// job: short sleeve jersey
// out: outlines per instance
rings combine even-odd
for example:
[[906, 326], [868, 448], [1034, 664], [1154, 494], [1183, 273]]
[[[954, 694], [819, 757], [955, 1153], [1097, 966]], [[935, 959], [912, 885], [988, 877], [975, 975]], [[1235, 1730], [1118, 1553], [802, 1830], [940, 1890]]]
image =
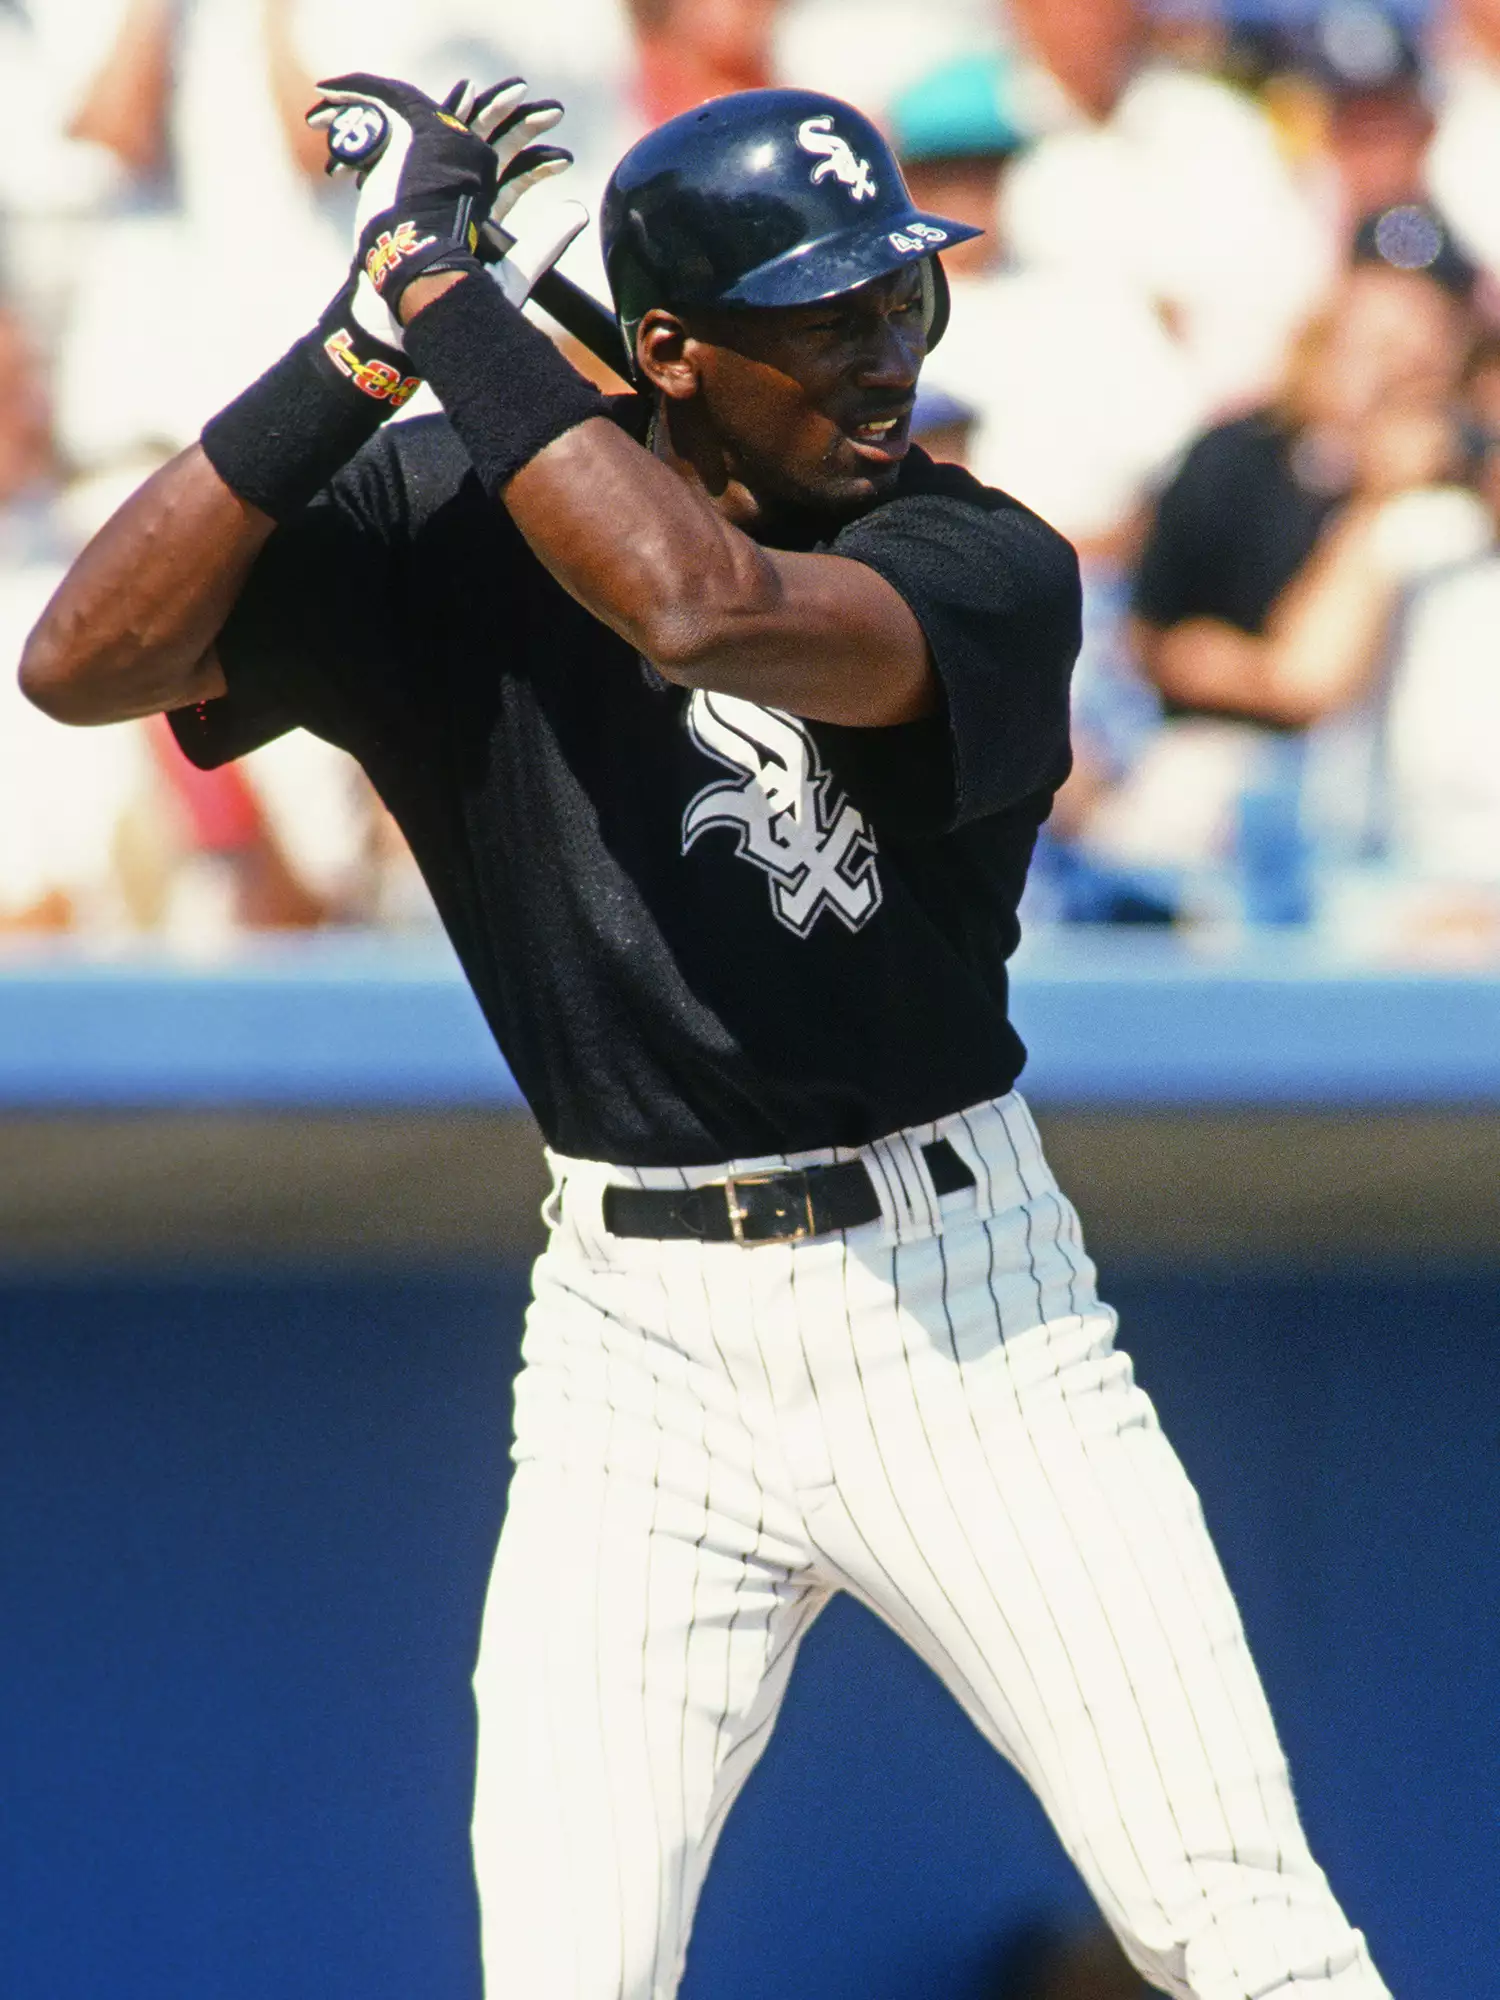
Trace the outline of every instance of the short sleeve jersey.
[[1255, 636], [1261, 633], [1278, 596], [1307, 561], [1338, 498], [1298, 480], [1293, 434], [1272, 412], [1262, 411], [1216, 426], [1198, 440], [1161, 496], [1134, 581], [1133, 608], [1140, 617], [1164, 629], [1193, 618], [1214, 618]]
[[[1017, 908], [1036, 832], [1068, 767], [1068, 678], [1080, 635], [1077, 566], [1070, 546], [1020, 504], [913, 450], [892, 496], [817, 546], [871, 565], [904, 596], [924, 629], [942, 688], [933, 716], [883, 730], [828, 726], [731, 696], [673, 686], [557, 584], [478, 481], [448, 423], [435, 417], [389, 427], [265, 547], [218, 642], [228, 694], [172, 718], [188, 756], [210, 767], [300, 724], [356, 756], [406, 834], [490, 1026], [550, 1145], [564, 1153], [634, 1165], [691, 1165], [863, 1142], [1009, 1090], [1025, 1057], [1008, 1019], [1006, 961], [1018, 941]], [[639, 437], [645, 422], [639, 399], [620, 398], [614, 417]]]

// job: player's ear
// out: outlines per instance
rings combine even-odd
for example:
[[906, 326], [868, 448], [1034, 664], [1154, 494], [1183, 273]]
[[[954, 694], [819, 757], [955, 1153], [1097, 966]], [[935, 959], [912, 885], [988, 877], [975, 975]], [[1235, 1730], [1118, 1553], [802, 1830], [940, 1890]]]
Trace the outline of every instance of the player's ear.
[[662, 309], [652, 309], [643, 316], [636, 330], [636, 354], [638, 370], [643, 379], [672, 400], [687, 400], [697, 394], [700, 378], [692, 340], [682, 321], [673, 314]]

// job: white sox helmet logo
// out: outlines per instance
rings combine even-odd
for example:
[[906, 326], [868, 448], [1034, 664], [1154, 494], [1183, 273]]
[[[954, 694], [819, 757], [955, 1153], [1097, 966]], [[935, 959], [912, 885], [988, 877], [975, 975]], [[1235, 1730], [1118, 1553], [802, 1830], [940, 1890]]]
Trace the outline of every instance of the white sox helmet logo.
[[718, 826], [737, 835], [737, 854], [762, 870], [770, 879], [772, 912], [779, 923], [804, 938], [826, 909], [852, 932], [864, 927], [883, 901], [875, 840], [862, 815], [838, 789], [805, 725], [795, 717], [727, 694], [696, 690], [685, 713], [688, 730], [698, 747], [718, 762], [743, 774], [737, 781], [710, 784], [693, 799], [683, 819], [682, 850], [685, 855], [702, 833]]
[[857, 202], [873, 197], [878, 192], [868, 161], [857, 157], [846, 139], [834, 132], [832, 115], [808, 119], [798, 129], [798, 144], [805, 151], [820, 158], [821, 164], [814, 169], [811, 178], [815, 185], [831, 175], [850, 190], [851, 198]]

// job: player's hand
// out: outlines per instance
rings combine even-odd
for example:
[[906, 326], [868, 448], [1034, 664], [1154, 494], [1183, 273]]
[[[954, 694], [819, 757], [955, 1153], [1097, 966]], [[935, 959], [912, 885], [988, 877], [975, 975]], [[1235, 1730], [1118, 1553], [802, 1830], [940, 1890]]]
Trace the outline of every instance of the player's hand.
[[567, 150], [535, 142], [563, 116], [555, 100], [527, 101], [524, 81], [512, 78], [479, 93], [465, 81], [455, 86], [441, 106], [402, 82], [356, 73], [323, 83], [324, 96], [308, 115], [309, 123], [328, 130], [329, 172], [355, 173], [362, 187], [356, 217], [357, 262], [362, 269], [354, 300], [355, 316], [370, 335], [399, 350], [404, 345], [397, 307], [403, 292], [416, 276], [501, 260], [496, 274], [508, 295], [519, 304], [588, 220], [579, 204], [565, 204], [523, 232], [503, 226], [526, 191], [572, 164]]
[[513, 305], [523, 306], [540, 278], [550, 269], [589, 221], [588, 210], [578, 201], [555, 202], [544, 208], [527, 202], [524, 215], [518, 211], [526, 194], [573, 165], [573, 154], [563, 147], [535, 143], [538, 135], [551, 129], [564, 114], [555, 100], [525, 101], [526, 84], [520, 79], [511, 79], [479, 95], [467, 81], [455, 86], [444, 106], [476, 131], [489, 130], [500, 169], [496, 196], [481, 232], [478, 255]]

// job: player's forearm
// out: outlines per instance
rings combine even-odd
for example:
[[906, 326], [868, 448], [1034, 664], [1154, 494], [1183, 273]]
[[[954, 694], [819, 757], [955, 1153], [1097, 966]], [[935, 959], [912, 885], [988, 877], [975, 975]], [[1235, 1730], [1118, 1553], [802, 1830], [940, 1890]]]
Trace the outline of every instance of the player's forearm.
[[163, 467], [116, 512], [75, 561], [26, 643], [20, 667], [21, 688], [36, 705], [61, 722], [88, 724], [121, 721], [221, 695], [224, 684], [210, 649], [274, 523], [227, 488], [196, 445]]
[[497, 494], [539, 560], [584, 607], [679, 684], [733, 694], [815, 719], [868, 727], [902, 722], [928, 712], [936, 700], [935, 681], [920, 626], [897, 592], [873, 571], [842, 559], [765, 550], [716, 511], [706, 492], [670, 469], [606, 418], [603, 403], [482, 280], [442, 275], [413, 282], [405, 306], [408, 350], [439, 394], [485, 485]]

